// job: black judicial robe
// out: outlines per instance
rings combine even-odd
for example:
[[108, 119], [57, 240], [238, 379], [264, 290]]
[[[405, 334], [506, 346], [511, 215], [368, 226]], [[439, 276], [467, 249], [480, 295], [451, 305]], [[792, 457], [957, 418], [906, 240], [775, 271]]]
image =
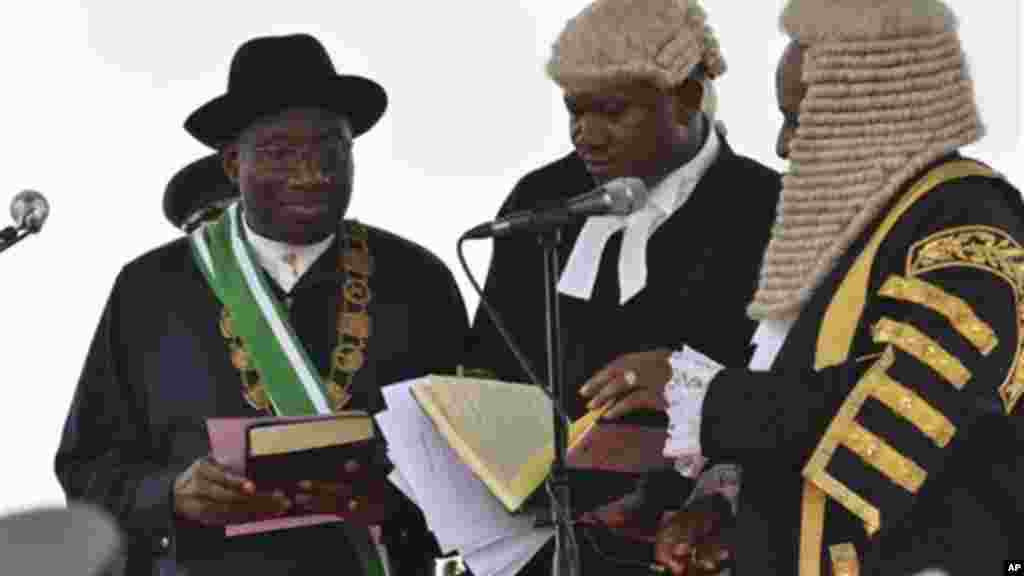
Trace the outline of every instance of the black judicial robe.
[[[127, 538], [127, 574], [186, 574], [190, 576], [236, 574], [270, 575], [335, 573], [358, 574], [358, 564], [340, 526], [328, 525], [229, 539], [223, 538], [223, 530], [186, 525], [173, 517], [172, 481], [196, 459], [210, 452], [204, 422], [207, 417], [247, 417], [261, 415], [242, 398], [240, 374], [230, 363], [227, 345], [218, 328], [221, 306], [194, 262], [187, 239], [182, 238], [152, 251], [125, 266], [117, 278], [92, 343], [67, 420], [54, 467], [69, 500], [84, 500], [99, 504], [115, 516]], [[368, 227], [374, 269], [369, 281], [373, 296], [369, 309], [373, 323], [367, 362], [354, 378], [352, 407], [377, 412], [385, 407], [378, 387], [430, 373], [453, 373], [461, 355], [468, 326], [465, 306], [451, 273], [441, 261], [423, 247], [381, 230]], [[323, 374], [337, 337], [335, 327], [341, 277], [336, 273], [337, 243], [315, 262], [291, 292], [290, 322]], [[385, 538], [401, 576], [432, 574], [431, 559], [440, 553], [417, 508], [403, 497], [400, 511], [385, 527]], [[268, 284], [280, 291], [268, 274]]]
[[[954, 575], [1003, 573], [1003, 562], [1024, 552], [1021, 528], [1024, 517], [1024, 429], [1020, 405], [1000, 397], [1020, 386], [1022, 347], [1024, 211], [1019, 192], [1003, 180], [970, 175], [940, 185], [912, 204], [885, 236], [870, 265], [862, 315], [857, 321], [847, 361], [814, 369], [827, 309], [858, 256], [907, 188], [850, 247], [801, 312], [770, 372], [756, 373], [728, 367], [711, 382], [703, 409], [701, 443], [706, 456], [740, 462], [744, 475], [737, 522], [736, 575], [798, 573], [804, 477], [828, 487], [821, 549], [810, 553], [809, 562], [818, 562], [823, 576], [843, 573], [832, 557], [843, 548], [855, 550], [861, 574], [910, 575], [934, 566]], [[987, 355], [974, 334], [988, 334], [988, 327], [999, 343]], [[845, 298], [832, 309], [834, 314], [850, 314], [853, 298]], [[881, 524], [871, 536], [866, 528], [874, 516]], [[893, 330], [893, 322], [913, 327]]]
[[[719, 154], [683, 206], [658, 228], [647, 243], [647, 286], [623, 306], [619, 306], [617, 264], [622, 233], [616, 234], [605, 249], [594, 293], [588, 302], [561, 294], [560, 299], [569, 416], [575, 419], [585, 414], [585, 404], [575, 392], [589, 377], [619, 355], [662, 347], [677, 349], [686, 342], [725, 365], [747, 365], [754, 350], [750, 342], [756, 324], [744, 313], [756, 287], [758, 270], [772, 224], [780, 186], [779, 174], [755, 161], [735, 154], [722, 136]], [[534, 236], [528, 234], [495, 239], [484, 295], [492, 304], [540, 378], [546, 378], [543, 263], [542, 253]], [[578, 155], [572, 153], [521, 178], [498, 215], [542, 206], [591, 190], [595, 184]], [[475, 315], [465, 365], [492, 371], [503, 380], [524, 382], [528, 380], [481, 306]], [[650, 546], [630, 546], [596, 535], [601, 550], [627, 559], [651, 561]], [[628, 568], [600, 562], [585, 539], [578, 536], [583, 573], [627, 573]], [[671, 470], [660, 477], [675, 488], [657, 490], [667, 505], [679, 506], [693, 485]], [[583, 225], [582, 220], [566, 227], [558, 254], [563, 268]], [[521, 574], [547, 573], [551, 568], [551, 544]]]

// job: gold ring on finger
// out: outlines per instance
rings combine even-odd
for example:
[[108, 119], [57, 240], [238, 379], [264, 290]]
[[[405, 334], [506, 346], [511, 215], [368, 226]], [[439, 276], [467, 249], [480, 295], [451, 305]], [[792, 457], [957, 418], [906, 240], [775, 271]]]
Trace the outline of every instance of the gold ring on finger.
[[635, 371], [631, 370], [624, 371], [623, 377], [628, 387], [632, 388], [636, 383], [637, 379], [637, 375]]

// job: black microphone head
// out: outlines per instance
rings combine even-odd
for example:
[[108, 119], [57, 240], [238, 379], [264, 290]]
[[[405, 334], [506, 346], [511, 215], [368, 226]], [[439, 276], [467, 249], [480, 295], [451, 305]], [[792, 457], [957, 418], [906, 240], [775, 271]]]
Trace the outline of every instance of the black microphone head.
[[32, 232], [38, 232], [49, 215], [49, 204], [42, 194], [34, 190], [25, 190], [16, 194], [12, 201], [10, 207], [11, 216], [18, 229], [27, 229]]

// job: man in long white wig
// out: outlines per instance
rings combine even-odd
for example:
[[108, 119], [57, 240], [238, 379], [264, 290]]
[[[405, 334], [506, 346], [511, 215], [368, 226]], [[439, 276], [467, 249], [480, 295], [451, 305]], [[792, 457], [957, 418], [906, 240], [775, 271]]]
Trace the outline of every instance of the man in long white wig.
[[[1015, 478], [1024, 429], [1019, 400], [1024, 393], [1024, 214], [1019, 191], [984, 164], [960, 156], [959, 149], [979, 140], [983, 133], [953, 14], [940, 0], [791, 0], [782, 14], [782, 27], [792, 40], [778, 64], [777, 93], [784, 120], [777, 151], [790, 162], [757, 291], [748, 310], [765, 339], [782, 343], [752, 367], [707, 368], [690, 353], [673, 357], [673, 378], [667, 383], [653, 371], [637, 375], [631, 386], [663, 391], [677, 431], [706, 457], [737, 460], [745, 473], [732, 545], [736, 574], [798, 574], [802, 576], [870, 574], [909, 575], [936, 568], [951, 574], [1003, 573], [1005, 561], [1022, 550], [1019, 528], [1024, 517], [1024, 492]], [[722, 534], [686, 511], [665, 517], [656, 556], [676, 574], [692, 574], [700, 568], [701, 550]], [[621, 398], [622, 385], [608, 385], [595, 395], [599, 404]]]

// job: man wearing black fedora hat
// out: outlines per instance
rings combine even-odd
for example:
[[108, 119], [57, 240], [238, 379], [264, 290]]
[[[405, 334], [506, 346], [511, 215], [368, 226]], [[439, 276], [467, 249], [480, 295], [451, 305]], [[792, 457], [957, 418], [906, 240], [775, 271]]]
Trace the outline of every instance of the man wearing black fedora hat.
[[163, 211], [167, 220], [176, 228], [189, 233], [204, 222], [214, 220], [221, 215], [226, 208], [238, 198], [239, 194], [237, 187], [226, 175], [220, 155], [215, 153], [194, 161], [179, 170], [167, 184], [163, 199]]
[[[378, 122], [388, 104], [384, 90], [371, 79], [337, 74], [325, 48], [311, 35], [260, 37], [242, 44], [232, 59], [227, 92], [200, 107], [184, 123], [189, 134], [218, 151], [218, 161], [241, 197], [214, 220], [126, 265], [117, 278], [86, 361], [56, 459], [56, 472], [69, 498], [97, 503], [114, 515], [126, 533], [127, 573], [248, 574], [427, 574], [438, 548], [418, 509], [388, 484], [385, 497], [369, 497], [344, 484], [298, 483], [292, 496], [268, 492], [212, 462], [204, 421], [209, 417], [292, 416], [356, 409], [374, 413], [384, 408], [379, 386], [427, 374], [451, 372], [459, 360], [467, 327], [466, 309], [450, 271], [429, 251], [396, 235], [344, 218], [352, 190], [353, 141]], [[342, 506], [378, 511], [379, 526], [333, 523], [227, 538], [224, 526], [289, 511], [338, 513]]]

